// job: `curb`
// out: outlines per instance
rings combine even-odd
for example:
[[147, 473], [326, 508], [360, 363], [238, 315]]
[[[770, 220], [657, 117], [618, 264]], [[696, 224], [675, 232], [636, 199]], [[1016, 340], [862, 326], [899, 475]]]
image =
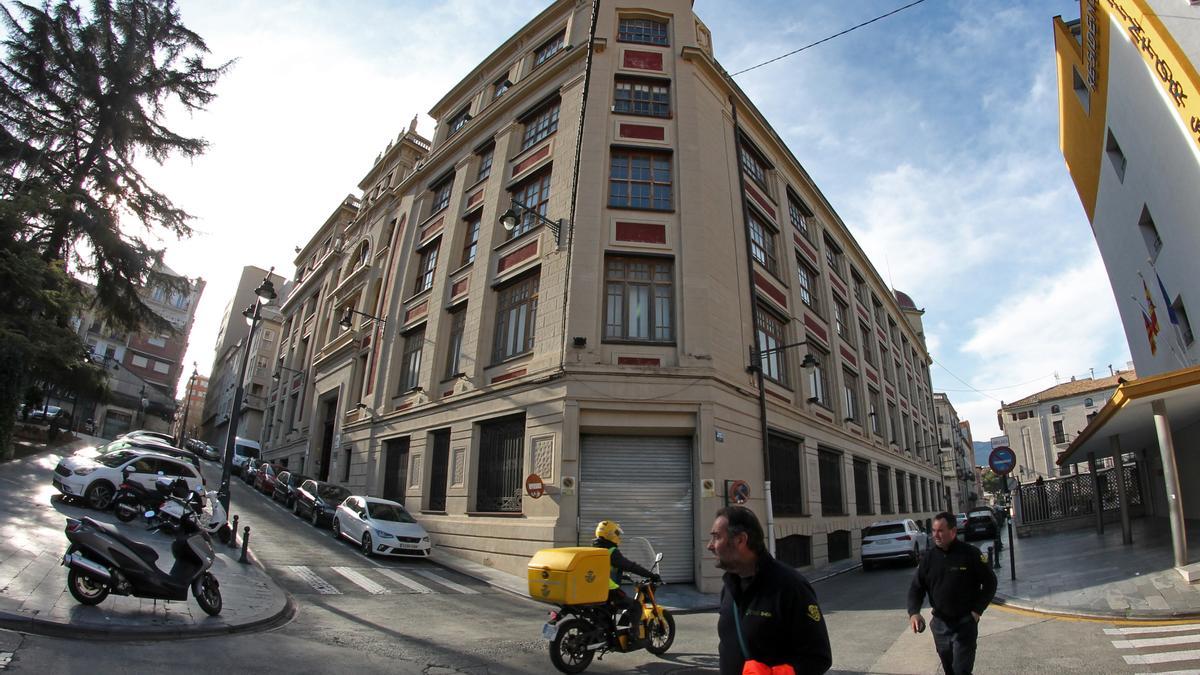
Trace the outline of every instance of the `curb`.
[[993, 599], [992, 604], [999, 606], [1060, 618], [1074, 618], [1096, 620], [1114, 620], [1151, 622], [1177, 620], [1200, 620], [1200, 611], [1152, 610], [1081, 610], [1050, 605], [1041, 605], [1018, 598], [1014, 598], [997, 593]]

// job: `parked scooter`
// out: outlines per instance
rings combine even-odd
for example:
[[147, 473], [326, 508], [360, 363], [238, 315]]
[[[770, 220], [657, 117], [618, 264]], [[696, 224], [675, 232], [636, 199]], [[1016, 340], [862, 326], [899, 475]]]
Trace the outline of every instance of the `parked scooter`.
[[157, 565], [158, 554], [153, 548], [121, 535], [114, 526], [96, 521], [89, 517], [67, 519], [66, 535], [71, 544], [61, 562], [69, 568], [67, 586], [72, 596], [81, 604], [97, 605], [111, 593], [144, 598], [183, 601], [187, 599], [189, 588], [200, 606], [207, 614], [215, 616], [221, 612], [222, 602], [218, 581], [209, 571], [215, 559], [211, 536], [198, 527], [194, 514], [186, 514], [171, 547], [174, 563], [169, 572], [162, 571]]
[[221, 543], [228, 543], [232, 530], [228, 522], [227, 515], [219, 499], [216, 491], [196, 492], [190, 490], [185, 481], [178, 479], [171, 483], [160, 478], [156, 485], [161, 493], [165, 493], [158, 505], [157, 511], [153, 510], [146, 511], [145, 516], [150, 525], [169, 533], [175, 532], [182, 527], [182, 519], [189, 514], [195, 516], [198, 527], [212, 535], [216, 535]]
[[114, 513], [121, 522], [129, 522], [146, 511], [157, 508], [164, 500], [164, 496], [160, 491], [148, 489], [138, 482], [129, 480], [127, 473], [113, 498]]

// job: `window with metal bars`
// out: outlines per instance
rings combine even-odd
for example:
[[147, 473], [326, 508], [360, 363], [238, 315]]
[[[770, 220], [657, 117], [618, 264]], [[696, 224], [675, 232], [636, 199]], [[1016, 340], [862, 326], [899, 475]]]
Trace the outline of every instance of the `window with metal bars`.
[[853, 463], [856, 509], [858, 515], [873, 514], [873, 506], [870, 491], [870, 466], [868, 461], [855, 458]]
[[819, 477], [822, 509], [822, 515], [826, 516], [837, 515], [844, 515], [845, 509], [843, 502], [842, 474], [841, 469], [842, 454], [831, 450], [819, 449], [818, 456]]
[[428, 503], [427, 510], [444, 512], [446, 508], [446, 501], [449, 457], [450, 429], [444, 429], [431, 432], [430, 469], [430, 481]]
[[522, 486], [524, 463], [524, 440], [525, 416], [521, 415], [504, 419], [480, 423], [480, 439], [478, 479], [476, 494], [476, 512], [522, 512]]
[[889, 468], [880, 465], [877, 470], [878, 478], [877, 482], [880, 500], [880, 514], [893, 514], [891, 480]]
[[775, 434], [768, 434], [768, 448], [772, 488], [772, 500], [775, 515], [804, 515], [802, 464], [800, 455], [802, 449], [798, 440]]
[[904, 472], [897, 470], [895, 473], [896, 484], [897, 502], [898, 513], [905, 513], [909, 512], [906, 494], [906, 482]]

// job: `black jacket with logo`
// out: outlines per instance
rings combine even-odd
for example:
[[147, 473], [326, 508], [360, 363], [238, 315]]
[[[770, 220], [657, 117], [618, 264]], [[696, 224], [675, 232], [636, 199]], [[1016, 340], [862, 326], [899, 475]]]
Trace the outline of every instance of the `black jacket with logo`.
[[813, 588], [800, 573], [764, 552], [760, 555], [756, 573], [744, 590], [740, 578], [732, 573], [726, 573], [723, 578], [718, 625], [720, 668], [721, 675], [741, 675], [745, 661], [734, 618], [735, 606], [740, 618], [741, 634], [750, 658], [772, 666], [786, 664], [792, 665], [799, 675], [824, 673], [830, 668], [832, 660], [827, 628]]
[[915, 572], [908, 594], [907, 609], [910, 616], [919, 613], [924, 599], [928, 595], [933, 615], [950, 622], [964, 618], [971, 610], [981, 615], [994, 597], [997, 586], [997, 579], [979, 549], [956, 538], [947, 551], [934, 547], [927, 551]]
[[610, 579], [619, 585], [621, 572], [631, 572], [644, 577], [649, 577], [653, 574], [647, 569], [624, 556], [620, 551], [618, 545], [606, 539], [597, 537], [593, 541], [591, 546], [605, 549], [610, 551]]

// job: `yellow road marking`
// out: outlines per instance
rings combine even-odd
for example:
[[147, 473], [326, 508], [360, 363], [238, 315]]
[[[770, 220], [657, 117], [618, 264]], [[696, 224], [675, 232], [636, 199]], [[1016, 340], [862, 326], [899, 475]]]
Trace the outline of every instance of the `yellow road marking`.
[[1101, 623], [1119, 626], [1163, 626], [1196, 623], [1197, 618], [1163, 619], [1132, 619], [1072, 616], [1042, 612], [1003, 605], [993, 604], [989, 608], [1017, 615], [1070, 622]]

